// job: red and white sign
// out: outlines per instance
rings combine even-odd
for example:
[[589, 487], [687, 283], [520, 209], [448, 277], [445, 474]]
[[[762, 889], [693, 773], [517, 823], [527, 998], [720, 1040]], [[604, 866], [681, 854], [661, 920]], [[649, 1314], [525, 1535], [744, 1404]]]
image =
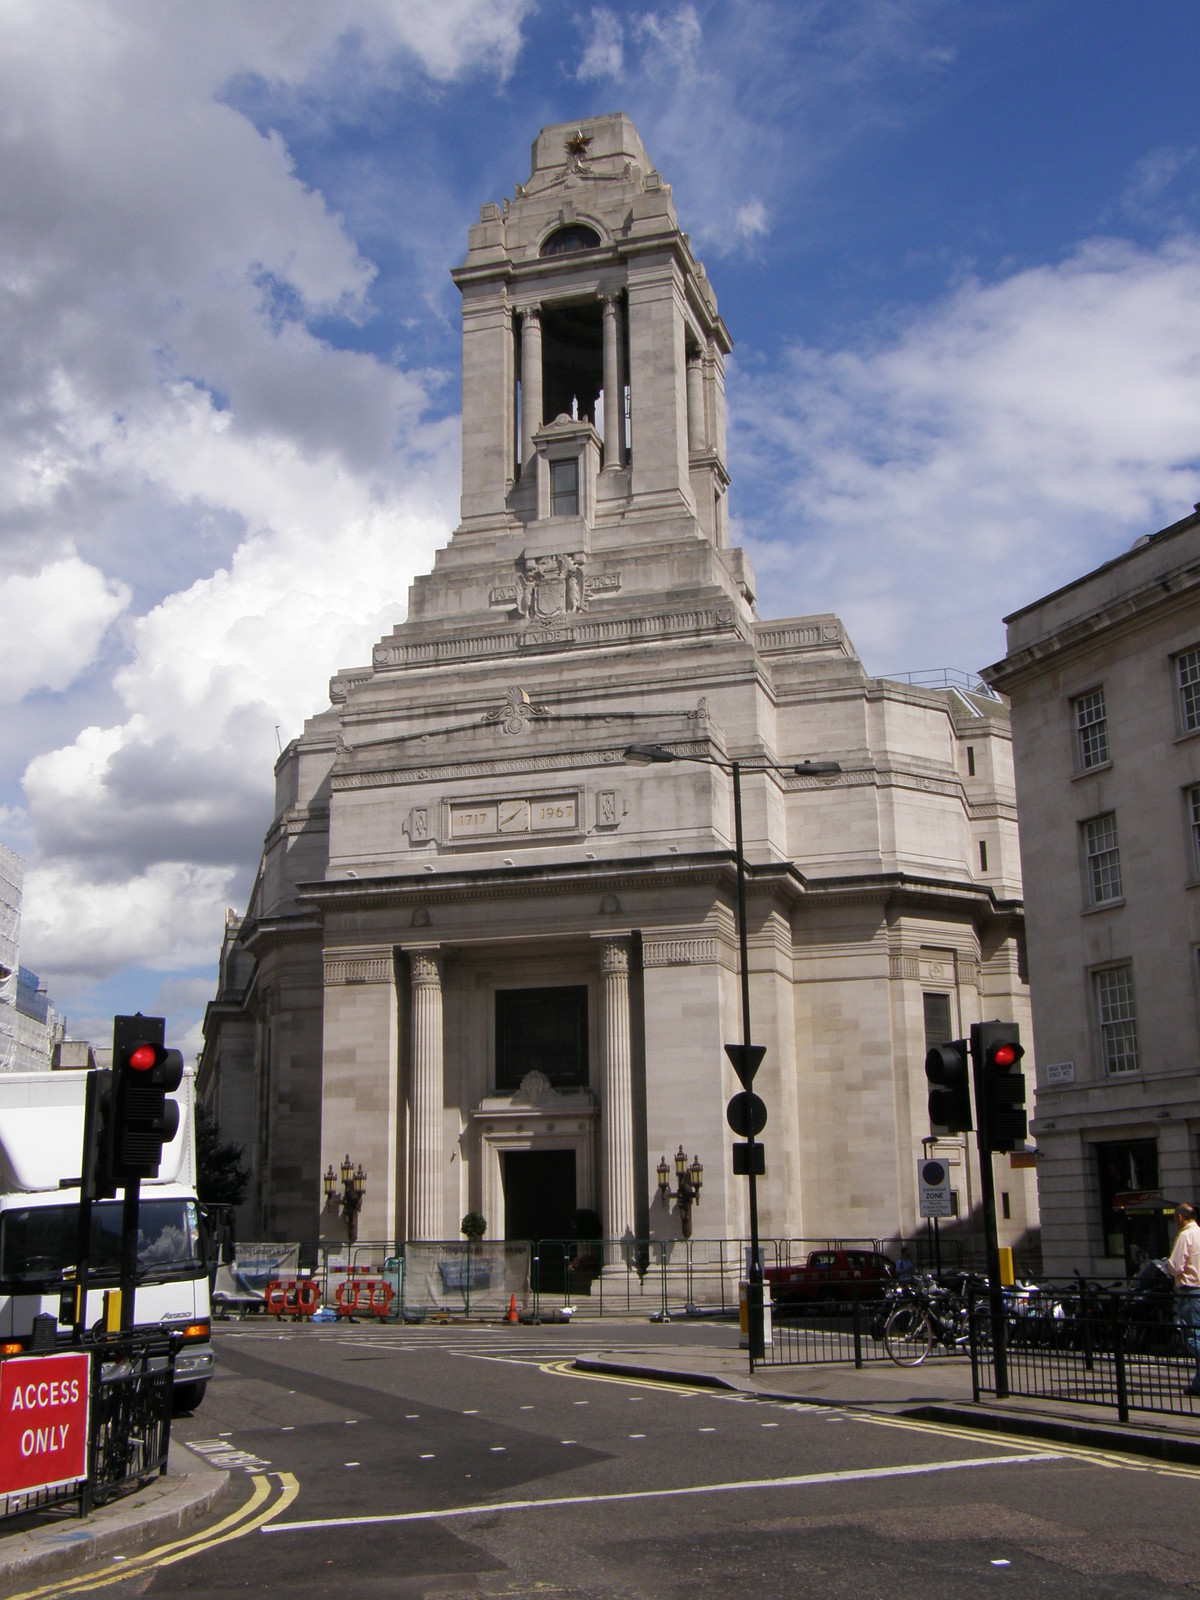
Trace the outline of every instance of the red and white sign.
[[0, 1364], [0, 1495], [71, 1484], [86, 1477], [89, 1388], [89, 1356], [81, 1352], [4, 1359]]

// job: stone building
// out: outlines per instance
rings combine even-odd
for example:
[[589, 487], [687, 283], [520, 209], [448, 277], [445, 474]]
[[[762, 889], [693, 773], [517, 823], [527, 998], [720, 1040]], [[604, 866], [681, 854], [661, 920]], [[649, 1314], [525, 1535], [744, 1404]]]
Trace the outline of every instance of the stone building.
[[1147, 1254], [1163, 1255], [1169, 1241], [1162, 1206], [1196, 1196], [1200, 1183], [1200, 506], [1195, 513], [1133, 546], [1132, 550], [1006, 619], [1008, 654], [986, 676], [1011, 699], [1023, 862], [1028, 901], [1029, 959], [1038, 1065], [1036, 1136], [1044, 1255], [1048, 1272], [1117, 1275]]
[[[200, 1083], [227, 1136], [244, 1141], [254, 1172], [244, 1226], [263, 1237], [306, 1238], [341, 1225], [321, 1208], [321, 1171], [348, 1153], [368, 1170], [361, 1238], [454, 1239], [465, 1211], [482, 1210], [492, 1238], [562, 1237], [577, 1207], [597, 1211], [608, 1238], [678, 1236], [679, 1216], [658, 1200], [655, 1167], [680, 1144], [705, 1167], [696, 1236], [733, 1239], [747, 1234], [745, 1180], [732, 1178], [726, 1104], [737, 1085], [721, 1047], [740, 1038], [731, 758], [742, 770], [753, 1034], [768, 1050], [755, 1086], [770, 1108], [760, 1206], [764, 1236], [895, 1238], [916, 1228], [916, 1165], [927, 1130], [925, 1045], [960, 1035], [983, 1015], [1026, 1020], [1021, 892], [1007, 711], [995, 696], [869, 678], [836, 616], [760, 620], [750, 562], [728, 542], [723, 363], [731, 347], [712, 287], [677, 223], [671, 193], [624, 115], [543, 129], [513, 199], [483, 206], [454, 279], [462, 295], [463, 423], [461, 523], [368, 663], [333, 678], [329, 701], [278, 759], [276, 809], [247, 911], [227, 923], [218, 996], [208, 1010]], [[1032, 1177], [1005, 1168], [1006, 1238], [1018, 1242], [1036, 1222]], [[961, 1142], [946, 1149], [964, 1214], [979, 1191]], [[636, 767], [625, 752], [650, 742], [689, 760]], [[833, 776], [795, 772], [806, 759], [838, 762]]]

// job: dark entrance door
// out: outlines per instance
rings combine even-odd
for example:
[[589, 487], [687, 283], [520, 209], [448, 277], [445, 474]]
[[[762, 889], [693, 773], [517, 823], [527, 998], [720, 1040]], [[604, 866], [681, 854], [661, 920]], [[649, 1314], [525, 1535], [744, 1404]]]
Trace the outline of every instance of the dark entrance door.
[[[571, 1237], [576, 1207], [575, 1151], [569, 1150], [504, 1151], [502, 1168], [507, 1240], [568, 1241]], [[565, 1283], [565, 1260], [571, 1247], [550, 1243], [534, 1263], [534, 1288], [546, 1291], [561, 1289]]]

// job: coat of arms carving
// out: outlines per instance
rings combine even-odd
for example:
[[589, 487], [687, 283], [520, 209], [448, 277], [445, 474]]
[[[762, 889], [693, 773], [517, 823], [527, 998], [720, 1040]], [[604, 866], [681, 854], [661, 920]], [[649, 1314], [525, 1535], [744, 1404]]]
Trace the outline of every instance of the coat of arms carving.
[[493, 606], [508, 606], [511, 614], [532, 623], [547, 625], [587, 609], [590, 600], [597, 592], [617, 590], [620, 586], [619, 573], [588, 577], [585, 572], [586, 556], [582, 553], [574, 553], [531, 556], [522, 553], [515, 562], [515, 582], [491, 590], [488, 602]]

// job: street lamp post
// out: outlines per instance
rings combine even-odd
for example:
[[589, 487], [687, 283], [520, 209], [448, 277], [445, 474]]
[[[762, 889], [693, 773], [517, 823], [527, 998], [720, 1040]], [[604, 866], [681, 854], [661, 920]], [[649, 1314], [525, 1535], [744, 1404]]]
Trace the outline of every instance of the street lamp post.
[[670, 1188], [670, 1168], [665, 1157], [660, 1158], [657, 1170], [660, 1197], [665, 1207], [671, 1199], [677, 1200], [682, 1234], [686, 1240], [692, 1236], [692, 1207], [698, 1204], [703, 1178], [703, 1167], [698, 1155], [694, 1157], [689, 1168], [686, 1151], [681, 1143], [673, 1159], [677, 1186], [673, 1193]]
[[[736, 913], [739, 949], [742, 1036], [741, 1057], [748, 1075], [742, 1081], [749, 1100], [750, 1081], [754, 1070], [749, 983], [746, 890], [741, 788], [742, 763], [736, 760], [724, 761], [712, 756], [674, 752], [659, 744], [637, 744], [626, 747], [625, 760], [642, 765], [687, 761], [713, 766], [731, 773], [735, 827]], [[750, 1362], [764, 1360], [765, 1344], [763, 1293], [764, 1280], [759, 1240], [755, 1130], [748, 1115], [745, 1128], [750, 1244], [747, 1317]], [[754, 762], [747, 770], [792, 773], [799, 775], [834, 775], [842, 770], [836, 761], [809, 761], [785, 765], [764, 760]]]
[[[348, 1244], [352, 1245], [356, 1242], [358, 1215], [363, 1203], [367, 1175], [361, 1162], [355, 1165], [347, 1153], [341, 1164], [340, 1171], [336, 1173], [331, 1162], [323, 1177], [324, 1190], [327, 1202], [332, 1202], [340, 1209], [346, 1220]], [[339, 1197], [337, 1192], [339, 1179], [342, 1191]]]

